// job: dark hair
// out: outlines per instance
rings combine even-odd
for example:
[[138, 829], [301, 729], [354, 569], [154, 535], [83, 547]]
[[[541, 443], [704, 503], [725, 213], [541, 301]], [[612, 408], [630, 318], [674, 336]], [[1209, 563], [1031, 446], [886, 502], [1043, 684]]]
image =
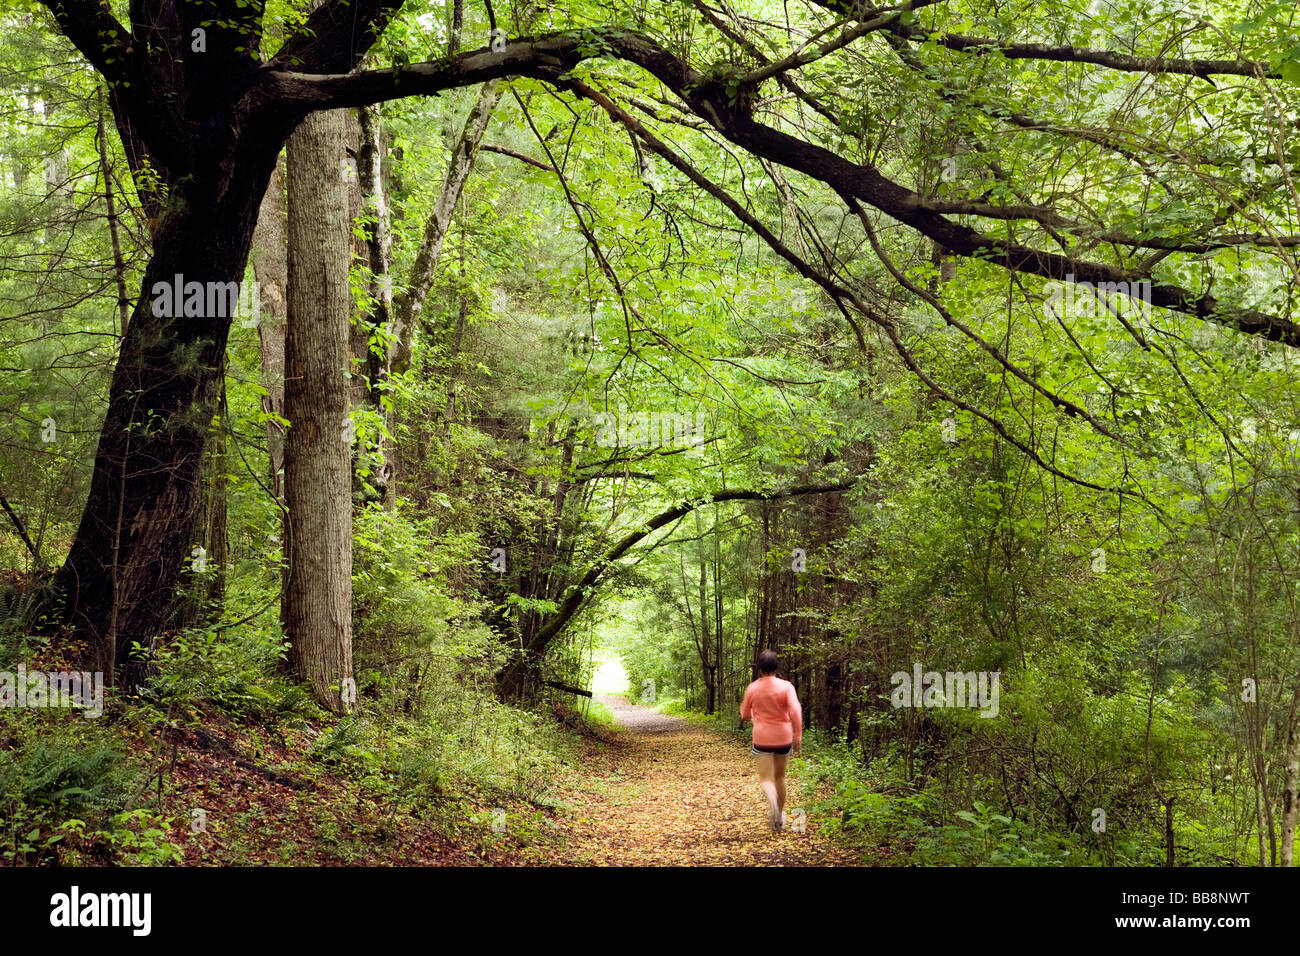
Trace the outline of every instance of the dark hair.
[[771, 650], [765, 650], [758, 656], [758, 668], [761, 673], [765, 675], [774, 673], [777, 669], [778, 665], [778, 658], [775, 652]]

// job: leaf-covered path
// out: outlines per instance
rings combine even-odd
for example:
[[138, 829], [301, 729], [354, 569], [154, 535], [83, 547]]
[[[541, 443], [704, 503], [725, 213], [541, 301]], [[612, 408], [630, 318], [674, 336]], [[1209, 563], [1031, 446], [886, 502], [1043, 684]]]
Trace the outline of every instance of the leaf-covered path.
[[[586, 772], [565, 797], [579, 815], [559, 862], [586, 865], [861, 865], [860, 856], [819, 836], [816, 814], [805, 814], [806, 832], [773, 833], [767, 826], [765, 804], [758, 789], [754, 760], [747, 747], [717, 731], [635, 705], [620, 697], [603, 697], [599, 700], [612, 710], [623, 728], [610, 731], [611, 745], [591, 744]], [[787, 815], [792, 817], [805, 798], [798, 780], [788, 780]]]

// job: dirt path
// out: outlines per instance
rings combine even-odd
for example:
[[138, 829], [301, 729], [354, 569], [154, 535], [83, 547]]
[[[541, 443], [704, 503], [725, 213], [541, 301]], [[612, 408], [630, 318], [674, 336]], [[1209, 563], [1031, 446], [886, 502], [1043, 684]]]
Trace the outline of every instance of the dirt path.
[[[714, 731], [628, 702], [624, 697], [599, 697], [622, 725], [609, 746], [592, 743], [585, 774], [565, 796], [578, 816], [569, 833], [563, 863], [585, 865], [861, 865], [860, 857], [819, 838], [816, 814], [805, 814], [805, 832], [772, 832], [766, 823], [766, 806], [758, 790], [754, 759], [745, 746]], [[798, 782], [790, 779], [786, 815], [793, 820], [804, 799]]]

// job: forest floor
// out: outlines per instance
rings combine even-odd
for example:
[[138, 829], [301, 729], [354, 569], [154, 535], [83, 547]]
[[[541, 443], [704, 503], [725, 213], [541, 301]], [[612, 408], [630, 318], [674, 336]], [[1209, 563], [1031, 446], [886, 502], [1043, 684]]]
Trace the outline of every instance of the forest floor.
[[[567, 825], [563, 847], [551, 847], [556, 856], [536, 862], [604, 866], [649, 865], [695, 866], [724, 865], [863, 865], [861, 855], [821, 837], [815, 813], [802, 814], [804, 833], [791, 826], [776, 834], [768, 827], [766, 806], [758, 787], [754, 756], [740, 739], [678, 717], [664, 715], [620, 697], [600, 697], [621, 726], [601, 731], [603, 739], [589, 738], [582, 776], [562, 782], [563, 800], [577, 818]], [[811, 798], [798, 779], [788, 779], [787, 819], [793, 823], [803, 802]]]
[[[618, 723], [593, 726], [573, 714], [556, 713], [579, 735], [583, 750], [578, 766], [557, 776], [544, 800], [499, 792], [455, 795], [425, 809], [402, 809], [392, 798], [360, 788], [355, 781], [305, 758], [312, 741], [299, 730], [274, 734], [213, 716], [171, 750], [162, 810], [173, 822], [169, 836], [182, 849], [182, 865], [271, 865], [568, 866], [864, 865], [864, 855], [827, 838], [819, 812], [804, 813], [801, 833], [799, 809], [817, 802], [809, 781], [788, 777], [787, 828], [778, 834], [770, 831], [750, 749], [740, 735], [706, 723], [665, 715], [618, 697], [599, 697]], [[149, 734], [140, 733], [139, 745], [145, 750]]]

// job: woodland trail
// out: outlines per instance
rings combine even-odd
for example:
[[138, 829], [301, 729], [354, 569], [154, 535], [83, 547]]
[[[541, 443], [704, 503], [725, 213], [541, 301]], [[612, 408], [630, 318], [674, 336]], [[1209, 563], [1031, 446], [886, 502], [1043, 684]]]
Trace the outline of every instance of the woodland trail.
[[[772, 832], [767, 825], [765, 804], [759, 792], [753, 758], [747, 746], [716, 731], [630, 703], [620, 695], [597, 698], [612, 710], [621, 727], [606, 733], [614, 739], [608, 747], [592, 744], [580, 786], [565, 795], [582, 819], [572, 830], [560, 862], [579, 865], [759, 866], [774, 865], [862, 865], [861, 856], [819, 837], [816, 814], [806, 814], [806, 832]], [[797, 780], [789, 779], [787, 817], [808, 797]]]

